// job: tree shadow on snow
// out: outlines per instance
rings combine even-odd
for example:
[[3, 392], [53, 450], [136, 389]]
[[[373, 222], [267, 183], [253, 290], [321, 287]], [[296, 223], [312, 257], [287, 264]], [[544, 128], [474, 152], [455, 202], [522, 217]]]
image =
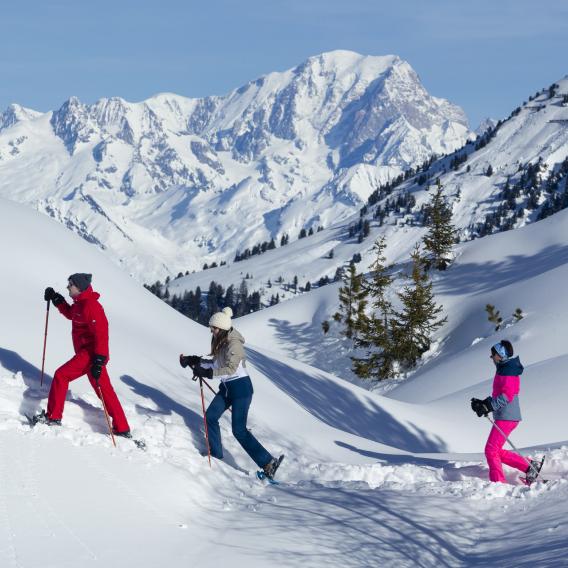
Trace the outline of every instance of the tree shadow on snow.
[[436, 291], [439, 293], [455, 295], [468, 294], [481, 294], [498, 288], [502, 288], [514, 283], [526, 280], [568, 263], [568, 245], [563, 246], [555, 245], [544, 249], [531, 256], [519, 255], [510, 255], [505, 261], [499, 262], [467, 263], [454, 265], [445, 273], [445, 277], [436, 282]]
[[[259, 507], [253, 526], [247, 526], [248, 519], [243, 517], [241, 529], [262, 531], [262, 516], [269, 516], [270, 533], [289, 535], [290, 541], [283, 546], [271, 546], [272, 540], [267, 533], [262, 543], [247, 550], [250, 555], [257, 555], [269, 564], [313, 568], [327, 565], [354, 568], [365, 566], [383, 566], [450, 567], [466, 565], [468, 554], [467, 548], [473, 544], [473, 530], [479, 521], [473, 512], [460, 518], [460, 525], [464, 530], [465, 538], [455, 539], [455, 528], [448, 529], [448, 518], [455, 515], [455, 505], [444, 501], [439, 497], [428, 497], [432, 502], [430, 508], [420, 507], [403, 492], [379, 491], [311, 485], [307, 488], [289, 486], [273, 489], [278, 496], [271, 501], [260, 495], [256, 498], [248, 494], [248, 500], [255, 498]], [[218, 546], [230, 547], [226, 538]], [[239, 548], [247, 548], [242, 543]], [[435, 507], [436, 515], [431, 514]]]
[[416, 427], [408, 428], [371, 399], [361, 400], [347, 386], [342, 386], [340, 380], [333, 381], [322, 374], [311, 376], [296, 369], [282, 362], [268, 357], [250, 348], [246, 351], [252, 364], [279, 388], [314, 416], [326, 424], [339, 430], [396, 448], [411, 452], [427, 453], [444, 452], [447, 448], [440, 438], [434, 437]]

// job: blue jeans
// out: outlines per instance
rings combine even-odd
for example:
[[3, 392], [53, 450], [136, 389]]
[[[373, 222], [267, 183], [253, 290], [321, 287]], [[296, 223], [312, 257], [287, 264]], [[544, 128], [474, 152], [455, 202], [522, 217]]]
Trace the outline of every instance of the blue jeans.
[[206, 417], [211, 455], [222, 460], [223, 453], [219, 423], [219, 419], [228, 408], [232, 406], [232, 432], [236, 439], [258, 467], [262, 468], [271, 461], [272, 456], [258, 441], [246, 427], [247, 417], [253, 394], [252, 384], [249, 377], [244, 377], [225, 383], [221, 383], [219, 390], [210, 404], [206, 412]]

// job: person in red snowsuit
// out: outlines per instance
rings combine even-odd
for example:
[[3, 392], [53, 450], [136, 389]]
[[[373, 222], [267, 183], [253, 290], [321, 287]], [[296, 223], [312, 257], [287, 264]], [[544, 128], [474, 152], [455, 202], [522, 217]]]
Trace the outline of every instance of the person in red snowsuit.
[[86, 374], [98, 397], [102, 398], [113, 423], [113, 431], [115, 435], [130, 437], [130, 428], [122, 407], [112, 385], [106, 368], [109, 358], [109, 349], [108, 322], [103, 308], [98, 300], [100, 296], [91, 286], [91, 274], [77, 273], [68, 277], [68, 293], [74, 302], [70, 305], [62, 296], [51, 288], [45, 289], [44, 300], [52, 302], [63, 316], [72, 321], [72, 338], [75, 355], [55, 371], [49, 394], [46, 412], [39, 415], [38, 421], [50, 424], [61, 424], [65, 400], [70, 382]]

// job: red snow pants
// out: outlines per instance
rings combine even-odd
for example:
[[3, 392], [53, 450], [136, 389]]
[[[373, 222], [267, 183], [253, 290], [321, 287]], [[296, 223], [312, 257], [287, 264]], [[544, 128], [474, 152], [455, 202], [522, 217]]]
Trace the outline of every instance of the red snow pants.
[[[81, 351], [56, 370], [50, 389], [47, 407], [47, 416], [51, 419], [62, 419], [63, 411], [68, 387], [70, 382], [86, 374], [99, 399], [100, 395], [95, 379], [91, 376], [91, 355], [86, 351]], [[110, 381], [109, 375], [104, 365], [99, 380], [99, 384], [103, 399], [108, 412], [112, 419], [114, 429], [119, 433], [130, 429], [122, 407]]]

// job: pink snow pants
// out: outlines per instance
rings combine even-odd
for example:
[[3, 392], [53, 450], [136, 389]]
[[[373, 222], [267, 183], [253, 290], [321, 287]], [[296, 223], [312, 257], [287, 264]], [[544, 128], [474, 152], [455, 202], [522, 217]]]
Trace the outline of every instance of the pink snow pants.
[[[503, 449], [503, 445], [507, 442], [502, 434], [493, 426], [489, 435], [485, 448], [485, 454], [489, 468], [489, 477], [492, 482], [507, 482], [503, 472], [502, 463], [521, 471], [525, 472], [529, 466], [526, 459], [514, 452]], [[494, 421], [507, 436], [517, 427], [519, 421], [501, 420]]]

